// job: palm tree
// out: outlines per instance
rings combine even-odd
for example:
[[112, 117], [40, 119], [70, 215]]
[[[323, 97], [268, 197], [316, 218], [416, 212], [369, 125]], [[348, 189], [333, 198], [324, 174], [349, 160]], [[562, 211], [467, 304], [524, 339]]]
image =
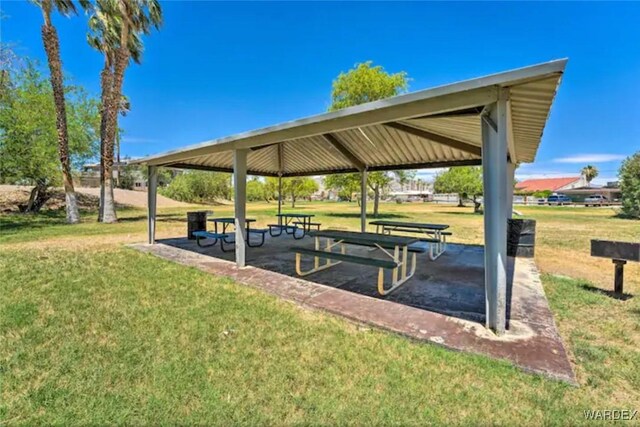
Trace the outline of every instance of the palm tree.
[[152, 27], [159, 28], [162, 22], [162, 12], [158, 0], [98, 0], [95, 5], [94, 14], [90, 20], [90, 28], [92, 32], [89, 36], [89, 44], [104, 54], [105, 62], [101, 76], [101, 120], [101, 219], [104, 223], [117, 221], [113, 196], [113, 168], [115, 139], [118, 128], [118, 114], [121, 110], [122, 94], [122, 86], [125, 72], [130, 60], [140, 63], [142, 50], [141, 34], [150, 34]]
[[[119, 44], [121, 27], [118, 17], [118, 2], [111, 0], [98, 0], [94, 5], [89, 5], [88, 10], [93, 13], [89, 20], [89, 26], [90, 32], [87, 37], [88, 44], [104, 55], [104, 64], [101, 73], [101, 99], [100, 110], [101, 116], [100, 139], [100, 193], [98, 221], [103, 221], [104, 204], [106, 196], [110, 199], [109, 204], [113, 208], [113, 197], [112, 188], [106, 195], [105, 190], [105, 168], [105, 159], [109, 156], [105, 152], [106, 141], [108, 137], [106, 132], [107, 126], [108, 105], [111, 98], [111, 93], [113, 89], [114, 67], [116, 51], [114, 47]], [[140, 63], [142, 50], [142, 44], [138, 35], [134, 33], [130, 35], [129, 48], [131, 56], [135, 63]], [[112, 212], [111, 216], [115, 218], [115, 210], [111, 208]], [[126, 99], [126, 109], [128, 112], [129, 104]], [[125, 114], [121, 108], [121, 114]], [[112, 175], [112, 171], [108, 172]]]
[[585, 178], [587, 182], [587, 186], [589, 186], [591, 181], [597, 177], [599, 173], [597, 167], [590, 165], [588, 165], [583, 168], [582, 167], [581, 173]]
[[67, 121], [62, 72], [62, 66], [59, 43], [57, 32], [51, 21], [51, 14], [54, 9], [66, 17], [76, 13], [76, 8], [71, 0], [32, 0], [42, 11], [44, 22], [42, 29], [42, 37], [50, 71], [50, 77], [56, 113], [56, 125], [58, 136], [58, 148], [62, 171], [63, 183], [65, 194], [66, 217], [67, 223], [78, 223], [80, 220], [70, 166]]

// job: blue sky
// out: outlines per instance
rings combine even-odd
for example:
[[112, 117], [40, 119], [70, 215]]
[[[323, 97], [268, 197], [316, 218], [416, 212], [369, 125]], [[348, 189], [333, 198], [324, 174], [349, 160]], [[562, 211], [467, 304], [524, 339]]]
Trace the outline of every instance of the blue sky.
[[[587, 162], [599, 166], [602, 182], [615, 178], [620, 159], [640, 149], [640, 31], [640, 3], [228, 3], [173, 1], [163, 3], [165, 22], [161, 30], [146, 38], [143, 65], [128, 68], [124, 89], [132, 104], [132, 112], [120, 122], [125, 132], [122, 149], [124, 155], [140, 156], [326, 111], [329, 104], [332, 79], [358, 62], [372, 60], [391, 72], [406, 71], [412, 79], [409, 90], [416, 90], [568, 56], [569, 64], [550, 117], [535, 164], [523, 165], [518, 172], [519, 179], [535, 176], [557, 177], [576, 174]], [[67, 19], [58, 16], [54, 21], [59, 31], [64, 69], [73, 81], [98, 95], [102, 58], [86, 44], [86, 17]], [[46, 61], [40, 35], [41, 15], [35, 6], [23, 1], [4, 1], [2, 5], [1, 38], [20, 54]]]

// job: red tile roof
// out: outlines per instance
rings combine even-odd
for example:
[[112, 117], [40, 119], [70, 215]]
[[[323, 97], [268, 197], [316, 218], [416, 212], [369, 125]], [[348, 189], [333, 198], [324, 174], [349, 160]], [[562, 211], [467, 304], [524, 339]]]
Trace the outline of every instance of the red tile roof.
[[548, 190], [555, 191], [576, 181], [578, 181], [581, 177], [563, 177], [561, 178], [535, 179], [531, 179], [520, 182], [516, 184], [515, 188], [519, 191], [531, 192]]

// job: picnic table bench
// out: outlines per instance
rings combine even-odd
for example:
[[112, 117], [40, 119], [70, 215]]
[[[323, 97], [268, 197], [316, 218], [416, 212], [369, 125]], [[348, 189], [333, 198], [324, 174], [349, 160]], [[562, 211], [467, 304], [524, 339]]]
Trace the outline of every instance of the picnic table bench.
[[[221, 218], [212, 218], [207, 221], [214, 222], [214, 232], [205, 232], [206, 234], [201, 233], [199, 238], [195, 233], [197, 244], [202, 247], [209, 247], [215, 245], [219, 238], [222, 251], [227, 252], [231, 250], [224, 247], [224, 243], [232, 244], [236, 241], [228, 239], [236, 234], [227, 232], [227, 230], [232, 224], [235, 228], [235, 218], [231, 217], [223, 217]], [[257, 222], [255, 219], [247, 218], [245, 219], [246, 229], [246, 242], [248, 247], [261, 247], [265, 241], [265, 235], [268, 231], [267, 229], [251, 228], [251, 223]], [[198, 242], [203, 238], [209, 238], [214, 239], [213, 243], [209, 245], [203, 245]], [[258, 244], [251, 243], [250, 235], [259, 235], [261, 238]], [[221, 225], [223, 231], [219, 232], [219, 224]]]
[[429, 256], [431, 260], [435, 260], [446, 251], [446, 237], [453, 234], [447, 230], [450, 226], [446, 224], [416, 223], [416, 222], [399, 221], [378, 220], [368, 223], [376, 226], [376, 232], [385, 235], [389, 235], [393, 232], [404, 232], [421, 234], [427, 236], [419, 239], [429, 244]]
[[[312, 226], [317, 228], [319, 230], [321, 223], [312, 223], [310, 219], [316, 215], [311, 214], [296, 213], [283, 213], [275, 215], [278, 217], [278, 224], [268, 224], [269, 230], [269, 234], [273, 237], [280, 236], [284, 230], [286, 234], [293, 235], [294, 239], [298, 240], [303, 238], [310, 231]], [[301, 228], [303, 233], [300, 235], [295, 232]], [[274, 234], [274, 230], [279, 230], [278, 234]]]
[[[420, 240], [412, 237], [384, 235], [373, 233], [364, 233], [335, 230], [324, 230], [322, 231], [309, 231], [309, 235], [315, 238], [315, 249], [292, 247], [291, 250], [296, 253], [296, 271], [298, 275], [305, 276], [334, 266], [342, 262], [347, 262], [369, 266], [378, 267], [378, 273], [377, 290], [380, 295], [387, 295], [402, 285], [414, 275], [416, 266], [416, 253], [426, 250], [418, 245], [412, 246]], [[390, 259], [382, 259], [366, 256], [347, 254], [347, 245], [369, 246], [380, 250]], [[302, 255], [314, 256], [314, 267], [304, 272], [301, 267], [301, 259]], [[385, 290], [384, 281], [384, 270], [391, 270], [392, 275], [391, 286]], [[321, 249], [320, 238], [326, 238], [325, 249]], [[412, 259], [411, 266], [408, 272], [409, 252]], [[339, 247], [341, 252], [334, 252], [333, 247]], [[319, 263], [321, 258], [327, 261], [323, 264]]]

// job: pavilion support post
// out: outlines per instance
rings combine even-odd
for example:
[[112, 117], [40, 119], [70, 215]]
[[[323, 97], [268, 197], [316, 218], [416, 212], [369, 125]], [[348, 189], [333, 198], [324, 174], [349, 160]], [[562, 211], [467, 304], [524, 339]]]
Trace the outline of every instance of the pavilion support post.
[[506, 189], [507, 193], [507, 197], [506, 201], [507, 205], [507, 219], [512, 218], [513, 214], [513, 204], [514, 194], [515, 174], [516, 166], [517, 165], [508, 160], [507, 164]]
[[280, 173], [278, 176], [278, 215], [282, 214], [281, 213], [282, 203], [282, 176]]
[[[500, 92], [497, 103], [491, 106], [487, 119], [482, 121], [482, 158], [484, 189], [485, 283], [486, 309], [486, 326], [498, 334], [504, 334], [506, 327], [507, 253], [507, 168], [507, 113], [506, 93]], [[492, 128], [491, 123], [496, 124], [496, 129]]]
[[361, 173], [361, 201], [360, 205], [361, 209], [361, 213], [360, 217], [361, 221], [361, 232], [366, 232], [366, 223], [367, 201], [367, 169], [363, 169]]
[[235, 247], [236, 265], [240, 268], [245, 267], [246, 237], [246, 194], [247, 172], [247, 149], [239, 149], [234, 150], [233, 165], [234, 190], [235, 228]]
[[158, 173], [156, 166], [148, 166], [148, 189], [147, 187], [148, 194], [148, 244], [155, 244], [156, 217], [157, 203], [157, 195]]
[[[277, 145], [277, 153], [278, 175], [278, 215], [282, 214], [282, 176], [284, 168], [284, 148], [282, 143]], [[282, 219], [279, 215], [278, 220], [278, 224], [282, 225], [281, 221]]]

